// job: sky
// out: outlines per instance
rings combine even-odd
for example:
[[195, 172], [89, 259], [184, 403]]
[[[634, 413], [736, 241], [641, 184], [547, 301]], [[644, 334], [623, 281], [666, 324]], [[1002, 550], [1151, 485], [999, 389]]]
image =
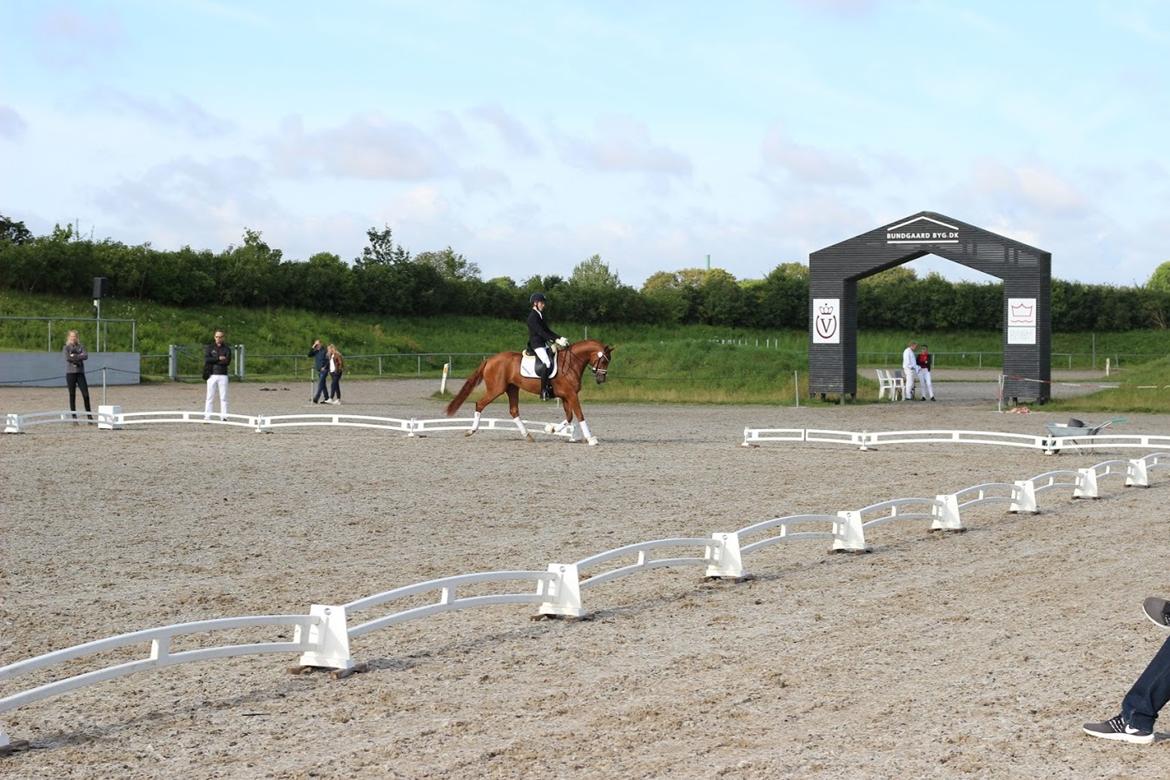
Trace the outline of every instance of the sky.
[[[782, 262], [807, 263], [809, 253], [923, 210], [934, 211], [1049, 251], [1053, 277], [1093, 283], [1142, 284], [1170, 252], [1170, 3], [1165, 0], [1056, 1], [773, 0], [769, 2], [445, 0], [323, 3], [210, 0], [75, 2], [0, 0], [6, 32], [0, 45], [0, 212], [41, 235], [58, 223], [78, 225], [83, 235], [163, 248], [225, 249], [251, 228], [292, 261], [329, 251], [348, 261], [360, 255], [369, 228], [391, 227], [395, 240], [414, 253], [450, 247], [479, 266], [483, 278], [570, 275], [575, 265], [597, 253], [622, 282], [638, 287], [652, 273], [712, 265], [743, 279], [761, 278]], [[908, 267], [954, 279], [993, 280], [945, 260], [924, 257]]]

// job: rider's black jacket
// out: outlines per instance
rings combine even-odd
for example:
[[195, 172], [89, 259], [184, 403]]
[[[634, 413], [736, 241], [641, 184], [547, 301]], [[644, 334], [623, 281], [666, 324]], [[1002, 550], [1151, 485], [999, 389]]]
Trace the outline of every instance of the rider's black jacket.
[[528, 316], [527, 322], [529, 333], [528, 347], [532, 349], [547, 347], [547, 342], [554, 341], [561, 337], [547, 326], [541, 313], [534, 306], [531, 310]]

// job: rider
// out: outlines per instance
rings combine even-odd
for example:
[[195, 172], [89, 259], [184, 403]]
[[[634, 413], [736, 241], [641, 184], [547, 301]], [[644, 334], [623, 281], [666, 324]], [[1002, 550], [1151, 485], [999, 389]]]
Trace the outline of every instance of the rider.
[[529, 333], [528, 345], [537, 358], [536, 371], [541, 379], [541, 391], [540, 396], [542, 400], [549, 400], [553, 395], [549, 375], [551, 371], [551, 359], [548, 352], [548, 342], [554, 342], [563, 349], [569, 345], [567, 338], [559, 336], [549, 328], [544, 319], [543, 311], [546, 305], [546, 296], [540, 292], [535, 292], [529, 297], [532, 308], [528, 315], [527, 322]]

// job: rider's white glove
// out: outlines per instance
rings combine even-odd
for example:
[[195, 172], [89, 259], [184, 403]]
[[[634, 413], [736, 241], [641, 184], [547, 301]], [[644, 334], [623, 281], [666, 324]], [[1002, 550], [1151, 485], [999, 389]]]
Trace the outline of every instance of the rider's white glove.
[[555, 343], [562, 348], [566, 348], [569, 346], [569, 342], [567, 338], [562, 336], [557, 339]]

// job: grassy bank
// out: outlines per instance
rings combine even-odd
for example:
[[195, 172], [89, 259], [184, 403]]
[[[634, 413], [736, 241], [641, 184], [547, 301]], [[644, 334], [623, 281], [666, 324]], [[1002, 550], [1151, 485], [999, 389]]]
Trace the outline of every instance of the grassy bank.
[[[196, 377], [200, 367], [200, 347], [217, 327], [227, 331], [229, 343], [246, 345], [248, 376], [269, 379], [303, 379], [308, 377], [307, 347], [316, 336], [335, 343], [349, 358], [349, 377], [400, 376], [438, 376], [444, 363], [451, 363], [454, 383], [471, 372], [484, 355], [522, 346], [526, 335], [521, 311], [513, 321], [474, 317], [387, 318], [368, 315], [331, 316], [284, 308], [261, 310], [214, 306], [186, 309], [114, 299], [103, 301], [103, 319], [130, 322], [107, 322], [104, 338], [111, 350], [130, 350], [132, 343], [143, 356], [143, 373], [160, 379], [167, 373], [166, 356], [170, 344], [185, 346], [180, 356], [180, 373]], [[554, 328], [571, 339], [592, 336], [617, 346], [609, 382], [600, 388], [588, 380], [584, 397], [610, 401], [792, 404], [799, 391], [803, 404], [807, 396], [807, 335], [802, 331], [758, 331], [704, 325], [666, 326], [591, 324], [558, 320], [554, 306], [548, 311]], [[1124, 367], [1125, 390], [1063, 402], [1056, 408], [1167, 411], [1170, 403], [1159, 400], [1170, 392], [1128, 389], [1135, 384], [1170, 384], [1170, 368], [1163, 359], [1165, 333], [1145, 331], [1130, 333], [1053, 335], [1054, 369], [1103, 367], [1106, 356]], [[91, 301], [0, 291], [0, 316], [44, 317], [38, 321], [0, 320], [0, 351], [59, 351], [67, 329], [76, 327], [92, 350], [95, 328]], [[859, 366], [895, 366], [910, 334], [931, 345], [938, 371], [968, 367], [998, 368], [1003, 338], [998, 331], [907, 334], [861, 330], [858, 339]], [[876, 384], [863, 376], [858, 387], [860, 400], [876, 399]]]

